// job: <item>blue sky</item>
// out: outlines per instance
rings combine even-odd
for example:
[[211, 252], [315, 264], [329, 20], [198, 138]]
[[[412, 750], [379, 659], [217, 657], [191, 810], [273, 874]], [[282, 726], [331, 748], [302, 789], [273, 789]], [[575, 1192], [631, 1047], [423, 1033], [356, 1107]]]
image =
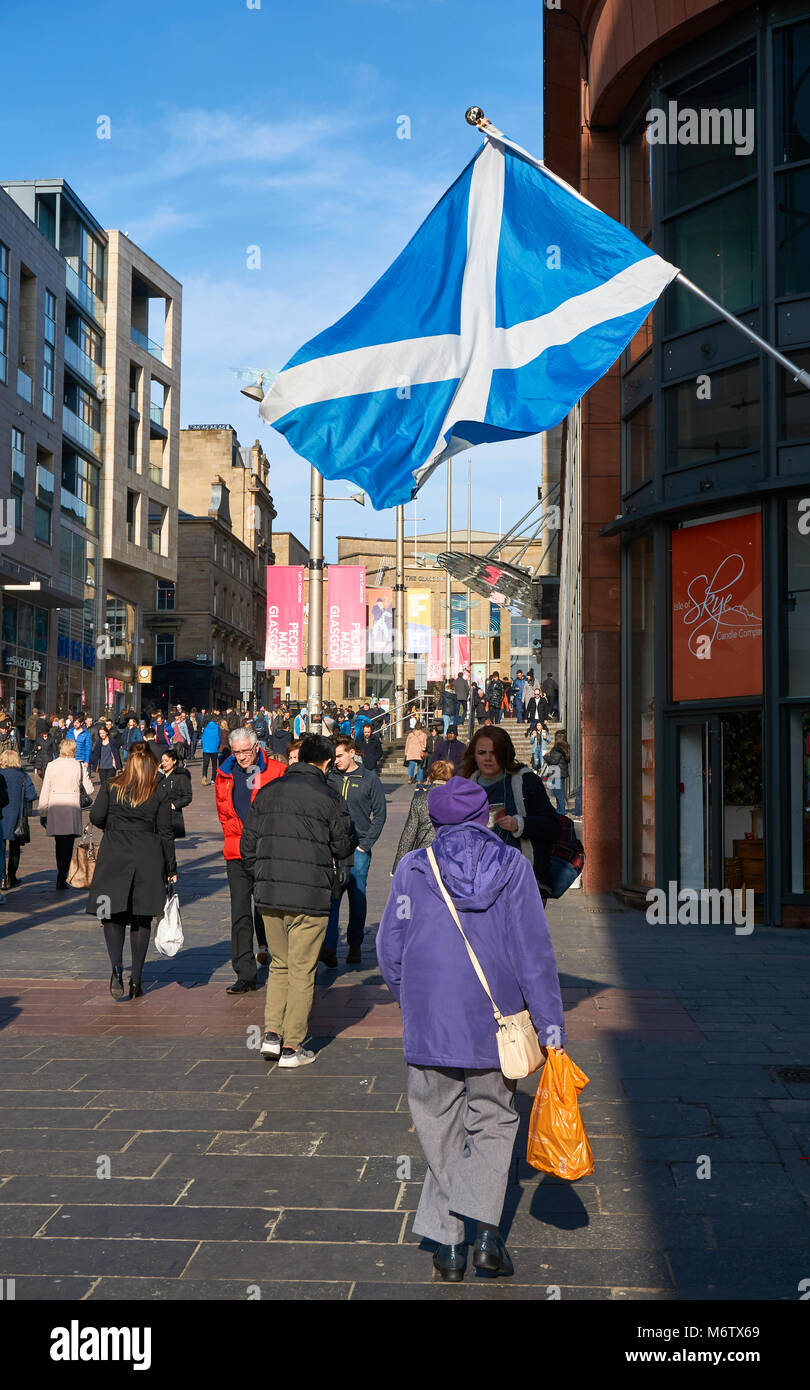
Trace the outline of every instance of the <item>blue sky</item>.
[[[308, 468], [241, 394], [231, 367], [279, 368], [302, 343], [337, 319], [369, 289], [477, 149], [481, 139], [462, 119], [467, 106], [479, 103], [494, 122], [531, 151], [540, 147], [539, 0], [513, 0], [501, 10], [482, 0], [313, 0], [285, 5], [272, 0], [182, 0], [139, 0], [137, 5], [6, 0], [3, 24], [4, 49], [20, 61], [6, 62], [0, 133], [0, 178], [65, 177], [104, 226], [123, 230], [183, 284], [183, 366], [181, 424], [230, 421], [246, 444], [258, 437], [269, 455], [278, 527], [308, 537]], [[496, 529], [500, 496], [505, 528], [537, 497], [539, 439], [527, 439], [473, 451], [473, 526]], [[341, 503], [326, 510], [327, 558], [336, 533], [393, 535], [393, 514]], [[445, 481], [439, 469], [416, 503], [420, 531], [445, 526]], [[454, 522], [466, 526], [466, 457], [455, 465]], [[98, 117], [110, 117], [111, 139], [97, 139]], [[396, 138], [399, 117], [409, 116], [411, 139]], [[259, 247], [261, 268], [248, 268], [249, 247]], [[327, 494], [341, 495], [345, 485], [332, 483]]]

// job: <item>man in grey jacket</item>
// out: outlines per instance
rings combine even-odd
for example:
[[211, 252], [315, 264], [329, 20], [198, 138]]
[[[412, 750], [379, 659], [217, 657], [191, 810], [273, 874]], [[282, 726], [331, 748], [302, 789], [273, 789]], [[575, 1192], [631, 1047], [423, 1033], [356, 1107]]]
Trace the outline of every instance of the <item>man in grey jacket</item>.
[[[359, 840], [345, 884], [349, 903], [349, 917], [347, 934], [348, 948], [347, 964], [360, 964], [367, 909], [366, 886], [373, 846], [381, 834], [386, 818], [386, 801], [379, 778], [356, 759], [356, 745], [349, 736], [340, 736], [335, 747], [335, 764], [328, 776], [328, 783], [346, 804]], [[340, 903], [344, 884], [341, 884], [340, 894], [333, 899], [329, 922], [319, 960], [330, 968], [337, 968], [336, 948], [338, 943]]]

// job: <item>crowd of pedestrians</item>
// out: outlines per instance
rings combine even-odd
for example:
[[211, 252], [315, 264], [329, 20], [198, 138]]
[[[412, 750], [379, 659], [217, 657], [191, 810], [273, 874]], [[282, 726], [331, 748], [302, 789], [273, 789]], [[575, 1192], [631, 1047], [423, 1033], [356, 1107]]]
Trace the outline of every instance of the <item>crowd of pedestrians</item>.
[[[428, 1166], [413, 1230], [435, 1243], [434, 1264], [441, 1279], [463, 1278], [470, 1243], [475, 1267], [506, 1276], [514, 1271], [499, 1228], [516, 1126], [515, 1085], [500, 1069], [492, 1000], [505, 1015], [528, 1009], [539, 1037], [565, 1042], [559, 984], [544, 909], [551, 892], [551, 855], [558, 841], [570, 751], [563, 729], [551, 739], [546, 720], [557, 712], [558, 691], [551, 677], [536, 687], [532, 671], [509, 682], [494, 671], [484, 689], [460, 676], [439, 690], [430, 727], [411, 716], [403, 753], [414, 795], [390, 871], [391, 890], [376, 939], [382, 975], [401, 1009], [409, 1108]], [[110, 991], [115, 1000], [139, 998], [152, 924], [179, 879], [175, 843], [186, 835], [183, 811], [192, 801], [191, 761], [201, 752], [201, 787], [214, 786], [231, 907], [232, 996], [256, 991], [259, 967], [267, 965], [262, 1056], [289, 1070], [315, 1062], [317, 1053], [306, 1047], [318, 965], [337, 969], [341, 902], [347, 899], [347, 965], [361, 965], [370, 866], [387, 814], [380, 772], [387, 713], [365, 701], [358, 709], [325, 705], [317, 728], [309, 729], [306, 712], [283, 707], [246, 717], [231, 709], [157, 711], [146, 721], [128, 710], [113, 718], [33, 716], [26, 728], [27, 751], [40, 780], [38, 813], [55, 846], [58, 891], [65, 890], [84, 809], [103, 834], [85, 910], [101, 923], [111, 966]], [[11, 736], [0, 719], [0, 807], [4, 842], [3, 891], [18, 884], [23, 823], [38, 794]], [[522, 765], [501, 719], [506, 712], [529, 726], [533, 767]], [[128, 992], [123, 981], [127, 928], [131, 959]]]

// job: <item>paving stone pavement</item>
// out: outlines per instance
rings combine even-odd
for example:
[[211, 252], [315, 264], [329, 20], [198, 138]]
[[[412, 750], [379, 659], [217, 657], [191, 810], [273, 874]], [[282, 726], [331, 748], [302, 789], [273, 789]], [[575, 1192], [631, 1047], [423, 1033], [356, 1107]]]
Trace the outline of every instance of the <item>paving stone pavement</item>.
[[810, 1066], [810, 933], [763, 928], [739, 937], [732, 927], [654, 927], [610, 898], [572, 892], [548, 909], [566, 1007], [570, 1052], [591, 1079], [580, 1101], [597, 1162], [593, 1176], [572, 1185], [535, 1172], [522, 1158], [536, 1079], [519, 1083], [520, 1129], [503, 1222], [516, 1265], [515, 1279], [495, 1282], [469, 1274], [461, 1286], [432, 1282], [432, 1260], [411, 1231], [425, 1165], [407, 1111], [399, 1016], [375, 966], [374, 933], [390, 884], [389, 871], [411, 794], [399, 781], [385, 782], [389, 818], [373, 858], [363, 966], [320, 970], [312, 1030], [319, 1061], [303, 1072], [279, 1072], [254, 1050], [262, 1020], [262, 993], [230, 998], [229, 904], [212, 788], [202, 788], [197, 759], [187, 838], [178, 847], [186, 948], [170, 962], [149, 954], [143, 1000], [113, 1003], [103, 937], [82, 893], [55, 894], [52, 846], [35, 820], [21, 863], [22, 881], [0, 910], [0, 1278], [15, 1278], [17, 1299], [239, 1299], [404, 1299], [562, 1299], [631, 1300], [794, 1300], [810, 1269], [810, 1084], [779, 1076], [779, 1068]]

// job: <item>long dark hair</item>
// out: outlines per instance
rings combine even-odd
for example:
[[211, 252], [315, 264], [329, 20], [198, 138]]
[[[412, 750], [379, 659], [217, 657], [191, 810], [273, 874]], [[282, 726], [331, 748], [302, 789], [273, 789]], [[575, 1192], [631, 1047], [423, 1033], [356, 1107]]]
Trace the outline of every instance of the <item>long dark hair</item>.
[[145, 742], [136, 742], [130, 749], [128, 759], [121, 772], [109, 781], [108, 786], [115, 788], [120, 801], [125, 799], [133, 806], [138, 806], [149, 800], [156, 790], [158, 781], [158, 763], [151, 749]]
[[491, 740], [495, 756], [502, 771], [511, 775], [519, 771], [523, 765], [517, 761], [513, 743], [508, 733], [498, 725], [485, 725], [477, 730], [468, 744], [459, 771], [459, 775], [470, 779], [477, 771], [475, 752], [478, 742], [483, 738]]
[[553, 746], [561, 748], [567, 761], [571, 760], [571, 753], [570, 746], [567, 740], [565, 729], [557, 729], [555, 736], [555, 742]]

